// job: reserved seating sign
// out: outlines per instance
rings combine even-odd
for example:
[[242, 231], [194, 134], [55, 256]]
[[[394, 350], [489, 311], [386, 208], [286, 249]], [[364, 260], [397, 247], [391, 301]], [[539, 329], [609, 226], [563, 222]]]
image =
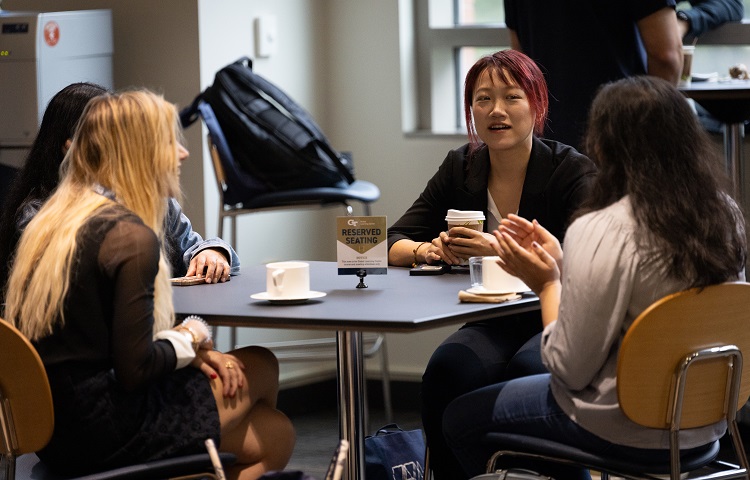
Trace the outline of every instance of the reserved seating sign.
[[337, 259], [339, 275], [360, 275], [364, 269], [367, 274], [387, 274], [388, 258], [386, 216], [344, 216], [337, 218]]

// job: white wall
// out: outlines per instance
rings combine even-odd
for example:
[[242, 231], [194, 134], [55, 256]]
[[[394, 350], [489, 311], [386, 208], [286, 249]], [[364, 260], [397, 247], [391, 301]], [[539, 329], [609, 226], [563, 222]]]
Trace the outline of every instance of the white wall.
[[[278, 53], [271, 58], [255, 60], [254, 69], [278, 85], [312, 113], [337, 149], [353, 152], [357, 177], [379, 185], [383, 197], [373, 205], [373, 215], [387, 215], [389, 224], [399, 217], [417, 196], [449, 150], [464, 140], [457, 138], [406, 138], [402, 132], [399, 55], [399, 5], [398, 1], [343, 0], [277, 0], [270, 2], [239, 0], [124, 0], [4, 0], [3, 9], [51, 11], [102, 8], [112, 8], [115, 40], [114, 67], [114, 87], [145, 86], [161, 91], [169, 101], [186, 106], [198, 92], [212, 83], [215, 71], [243, 55], [254, 56], [253, 18], [263, 14], [276, 14], [278, 25]], [[340, 207], [322, 210], [264, 213], [240, 219], [237, 250], [244, 265], [282, 259], [335, 260], [335, 217], [342, 214]], [[194, 126], [185, 131], [192, 157], [183, 168], [184, 207], [196, 230], [210, 236], [216, 235], [218, 199], [204, 139], [205, 132]], [[427, 333], [388, 335], [390, 364], [395, 379], [419, 379], [431, 352], [444, 336], [456, 328], [449, 327]], [[333, 373], [334, 364], [282, 366], [282, 379], [286, 385]], [[240, 342], [277, 340], [282, 338], [321, 335], [316, 333], [250, 329], [240, 329]], [[222, 347], [228, 347], [226, 332], [221, 332]], [[223, 237], [229, 238], [228, 223]]]

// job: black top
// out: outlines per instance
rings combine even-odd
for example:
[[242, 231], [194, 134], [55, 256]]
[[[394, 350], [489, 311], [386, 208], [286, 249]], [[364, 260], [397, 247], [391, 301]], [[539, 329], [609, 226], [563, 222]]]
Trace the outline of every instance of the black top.
[[65, 324], [58, 323], [53, 334], [35, 343], [45, 366], [53, 373], [59, 369], [91, 372], [114, 368], [116, 378], [128, 389], [133, 389], [176, 368], [176, 355], [170, 343], [163, 341], [152, 341], [154, 303], [153, 299], [154, 283], [159, 261], [159, 243], [155, 233], [136, 216], [120, 206], [112, 206], [95, 215], [83, 226], [78, 235], [74, 262], [75, 268], [64, 306]]
[[507, 27], [516, 32], [523, 52], [536, 61], [544, 73], [548, 84], [550, 101], [548, 125], [544, 136], [579, 148], [590, 104], [600, 84], [647, 72], [646, 55], [637, 25], [638, 21], [666, 7], [675, 7], [675, 0], [629, 0], [624, 2], [605, 0], [504, 0]]
[[58, 323], [52, 334], [35, 343], [49, 375], [55, 411], [55, 426], [52, 439], [37, 455], [50, 467], [62, 473], [79, 475], [140, 462], [205, 451], [203, 443], [206, 438], [220, 439], [220, 426], [217, 408], [208, 379], [200, 370], [190, 367], [176, 370], [176, 354], [170, 342], [163, 340], [153, 341], [154, 284], [160, 256], [158, 238], [138, 217], [120, 205], [104, 206], [90, 218], [78, 233], [70, 288], [64, 302], [65, 324]]
[[[388, 241], [389, 249], [397, 240], [431, 241], [448, 228], [445, 218], [448, 209], [481, 210], [488, 216], [487, 193], [490, 164], [488, 148], [484, 145], [470, 161], [468, 155], [468, 144], [450, 151], [437, 172], [428, 183], [425, 189], [405, 214], [388, 229]], [[553, 141], [534, 138], [532, 149], [521, 196], [518, 215], [528, 219], [535, 219], [561, 241], [573, 213], [581, 204], [596, 173], [596, 167], [590, 159], [569, 146]]]

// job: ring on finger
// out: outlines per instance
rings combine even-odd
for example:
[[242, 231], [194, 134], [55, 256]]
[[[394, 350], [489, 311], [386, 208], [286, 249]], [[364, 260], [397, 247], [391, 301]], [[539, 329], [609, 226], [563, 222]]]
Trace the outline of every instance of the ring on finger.
[[234, 367], [233, 363], [229, 361], [228, 360], [225, 364], [225, 367], [228, 369], [233, 369]]

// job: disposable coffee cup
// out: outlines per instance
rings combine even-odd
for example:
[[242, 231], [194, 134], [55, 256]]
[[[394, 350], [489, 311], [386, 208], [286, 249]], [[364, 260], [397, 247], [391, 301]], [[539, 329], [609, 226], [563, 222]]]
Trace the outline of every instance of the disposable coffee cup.
[[467, 211], [463, 210], [449, 209], [445, 218], [449, 229], [453, 227], [459, 226], [473, 229], [478, 231], [482, 231], [485, 217], [482, 211]]
[[482, 288], [487, 292], [500, 294], [525, 292], [530, 290], [523, 281], [505, 271], [498, 263], [499, 256], [487, 256], [482, 258]]
[[686, 86], [691, 84], [692, 72], [692, 63], [694, 55], [695, 49], [695, 45], [682, 45], [683, 59], [683, 65], [679, 84], [682, 86]]
[[279, 299], [291, 299], [304, 298], [310, 294], [310, 285], [309, 264], [304, 262], [294, 261], [268, 263], [266, 266], [266, 277], [267, 293], [270, 298]]

